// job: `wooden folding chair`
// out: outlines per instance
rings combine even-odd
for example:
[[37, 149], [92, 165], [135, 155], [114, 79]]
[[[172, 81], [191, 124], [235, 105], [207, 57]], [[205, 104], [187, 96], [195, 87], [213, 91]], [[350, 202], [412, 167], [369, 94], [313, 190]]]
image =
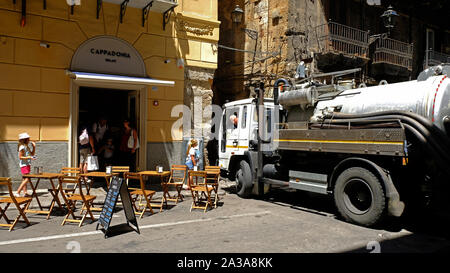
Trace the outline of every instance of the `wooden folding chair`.
[[[5, 218], [7, 224], [0, 224], [0, 226], [4, 226], [9, 227], [9, 231], [12, 231], [16, 225], [20, 220], [18, 220], [22, 217], [27, 226], [31, 225], [26, 216], [25, 210], [29, 205], [31, 203], [32, 197], [15, 197], [13, 191], [12, 192], [11, 178], [0, 177], [0, 186], [7, 185], [9, 193], [9, 197], [7, 196], [0, 197], [0, 204], [6, 203], [6, 205], [3, 209], [0, 205], [0, 219]], [[8, 219], [6, 215], [7, 210], [11, 204], [14, 204], [18, 211], [18, 215], [14, 221]], [[20, 206], [23, 205], [23, 207]]]
[[60, 170], [62, 171], [60, 172], [66, 176], [77, 176], [81, 173], [81, 169], [78, 167], [64, 167]]
[[[67, 187], [63, 189], [59, 189], [59, 186], [56, 192], [52, 189], [48, 189], [49, 193], [51, 194], [53, 198], [51, 203], [50, 206], [50, 210], [51, 212], [56, 202], [56, 196], [60, 190], [64, 191], [66, 193], [66, 197], [74, 193], [76, 189], [76, 184], [70, 184], [65, 186]], [[81, 168], [73, 167], [64, 167], [61, 169], [61, 173], [65, 176], [76, 177], [81, 173]], [[47, 219], [49, 219], [50, 215], [51, 214], [48, 214]]]
[[[61, 176], [59, 179], [59, 185], [60, 189], [64, 189], [64, 185], [76, 185], [79, 191], [79, 194], [74, 193], [66, 193], [62, 190], [60, 190], [66, 205], [68, 212], [63, 221], [61, 225], [63, 225], [67, 222], [72, 222], [79, 223], [80, 228], [88, 214], [93, 223], [95, 220], [91, 210], [91, 207], [96, 196], [90, 195], [84, 195], [81, 185], [82, 182], [81, 177], [71, 176]], [[76, 205], [79, 200], [82, 204], [82, 208], [81, 212], [79, 216], [75, 215]], [[69, 216], [72, 216], [72, 219], [69, 219]]]
[[219, 200], [218, 190], [219, 188], [220, 168], [220, 166], [205, 166], [205, 170], [207, 173], [207, 177], [206, 182], [208, 187], [212, 187], [214, 192], [214, 207], [217, 208], [217, 203]]
[[[128, 186], [128, 179], [125, 178], [125, 173], [128, 173], [130, 171], [130, 167], [128, 166], [112, 166], [111, 168], [111, 172], [114, 173], [118, 174], [118, 176], [123, 178], [126, 180], [127, 188]], [[138, 188], [133, 188], [132, 189], [136, 190], [140, 189]], [[130, 190], [131, 188], [129, 188]]]
[[[193, 199], [190, 211], [193, 209], [203, 209], [205, 213], [209, 206], [212, 208], [211, 195], [211, 191], [213, 191], [213, 187], [209, 187], [207, 184], [207, 171], [189, 171], [189, 176], [192, 177], [191, 192]], [[202, 199], [202, 195], [206, 197], [206, 199]]]
[[[185, 165], [172, 165], [171, 168], [171, 174], [168, 181], [166, 182], [162, 182], [163, 194], [163, 198], [167, 201], [172, 201], [178, 203], [179, 200], [183, 201], [183, 196], [181, 193], [182, 188], [185, 182], [185, 180], [187, 172], [187, 166]], [[171, 197], [169, 191], [170, 187], [175, 187], [176, 191], [177, 191], [176, 196]]]
[[[141, 219], [146, 211], [150, 211], [152, 215], [154, 213], [152, 208], [151, 201], [151, 200], [153, 196], [156, 192], [152, 190], [149, 190], [145, 189], [145, 184], [143, 178], [140, 174], [136, 173], [125, 172], [124, 176], [127, 181], [130, 180], [138, 180], [140, 183], [140, 189], [133, 189], [130, 193], [132, 200], [133, 205], [135, 210], [135, 214], [140, 216], [139, 219]], [[141, 203], [140, 198], [139, 202], [137, 199], [138, 197], [142, 198], [142, 197], [145, 199], [145, 203]], [[138, 202], [138, 207], [136, 204]], [[142, 209], [140, 208], [143, 207]]]
[[112, 166], [112, 173], [116, 173], [120, 176], [124, 177], [124, 174], [130, 171], [130, 167], [128, 166]]

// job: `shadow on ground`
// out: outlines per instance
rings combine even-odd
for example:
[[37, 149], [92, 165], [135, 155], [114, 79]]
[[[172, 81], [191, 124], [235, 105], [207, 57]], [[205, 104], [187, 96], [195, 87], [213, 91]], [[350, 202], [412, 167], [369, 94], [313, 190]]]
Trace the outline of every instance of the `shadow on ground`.
[[[414, 208], [407, 211], [400, 217], [395, 217], [389, 216], [385, 217], [381, 223], [371, 228], [381, 233], [386, 232], [396, 233], [402, 231], [411, 232], [401, 238], [389, 239], [381, 242], [381, 248], [386, 252], [450, 252], [450, 209], [443, 208], [439, 211], [424, 208], [418, 209]], [[255, 196], [250, 197], [277, 205], [320, 215], [327, 217], [333, 217], [343, 221], [336, 208], [332, 196], [280, 188], [273, 187], [262, 199]], [[235, 184], [230, 184], [222, 189], [230, 194], [236, 194], [236, 189]], [[359, 249], [348, 250], [348, 252], [360, 252], [367, 253], [368, 249], [363, 248]]]

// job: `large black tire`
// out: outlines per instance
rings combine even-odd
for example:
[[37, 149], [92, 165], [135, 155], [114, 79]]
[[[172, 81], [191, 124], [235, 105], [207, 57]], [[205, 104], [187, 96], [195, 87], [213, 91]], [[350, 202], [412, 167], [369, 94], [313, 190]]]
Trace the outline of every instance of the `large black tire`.
[[380, 222], [385, 214], [386, 200], [384, 191], [380, 181], [374, 174], [365, 168], [357, 167], [352, 167], [341, 173], [337, 179], [334, 188], [334, 198], [337, 209], [343, 218], [347, 221], [364, 226], [372, 226]]
[[245, 160], [241, 160], [239, 164], [239, 168], [237, 169], [235, 177], [236, 183], [236, 189], [237, 195], [243, 198], [247, 198], [251, 195], [253, 187], [252, 174], [250, 166]]

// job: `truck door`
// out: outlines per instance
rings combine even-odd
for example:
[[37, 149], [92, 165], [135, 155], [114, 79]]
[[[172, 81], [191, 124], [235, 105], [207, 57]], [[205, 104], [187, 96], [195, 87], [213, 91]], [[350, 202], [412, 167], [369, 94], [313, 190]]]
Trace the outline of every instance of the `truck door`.
[[249, 123], [250, 117], [251, 105], [242, 105], [240, 111], [241, 109], [241, 117], [239, 120], [239, 129], [238, 146], [238, 150], [240, 154], [243, 154], [243, 152], [248, 150], [249, 146], [250, 136], [250, 128]]
[[[223, 168], [228, 169], [228, 166], [231, 156], [235, 155], [239, 150], [239, 138], [240, 128], [241, 106], [236, 106], [234, 107], [225, 109], [222, 117], [221, 128], [219, 139], [219, 144], [220, 148], [219, 155], [219, 165]], [[237, 120], [231, 120], [231, 116], [236, 116]]]
[[[264, 123], [264, 128], [262, 128], [262, 140], [271, 141], [271, 143], [262, 144], [262, 151], [272, 151], [273, 147], [274, 131], [276, 126], [276, 122], [274, 118], [275, 114], [274, 112], [274, 108], [272, 104], [265, 104], [264, 109], [263, 117]], [[257, 135], [258, 123], [257, 114], [258, 108], [256, 105], [252, 105], [249, 120], [249, 130], [248, 128], [249, 140], [257, 141]]]

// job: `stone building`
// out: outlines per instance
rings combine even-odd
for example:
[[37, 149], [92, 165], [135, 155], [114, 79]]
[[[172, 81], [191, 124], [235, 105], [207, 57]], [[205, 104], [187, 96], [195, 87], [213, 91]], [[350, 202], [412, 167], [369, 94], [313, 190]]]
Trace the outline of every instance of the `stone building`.
[[[355, 68], [363, 69], [356, 76], [367, 84], [376, 84], [381, 80], [392, 82], [414, 79], [427, 66], [450, 61], [450, 25], [446, 19], [450, 6], [449, 1], [341, 0], [259, 0], [241, 1], [219, 1], [219, 15], [222, 23], [220, 44], [235, 49], [219, 48], [219, 67], [216, 74], [215, 94], [232, 94], [229, 101], [250, 96], [252, 83], [261, 80], [269, 87], [277, 77], [293, 77], [299, 63], [304, 62], [311, 73], [331, 72]], [[396, 21], [394, 28], [387, 28], [382, 16], [388, 10], [391, 4], [397, 16], [392, 16]], [[244, 16], [241, 23], [232, 23], [231, 14], [237, 5], [244, 10]], [[244, 71], [244, 76], [239, 76], [240, 71]], [[218, 103], [225, 103], [224, 98]]]
[[[20, 179], [17, 151], [18, 134], [26, 131], [37, 144], [37, 160], [33, 162], [33, 166], [44, 166], [44, 171], [59, 172], [62, 166], [78, 166], [78, 136], [81, 123], [92, 124], [102, 115], [107, 116], [113, 137], [117, 138], [124, 117], [136, 122], [140, 144], [136, 161], [138, 170], [153, 169], [160, 163], [167, 169], [169, 165], [183, 163], [185, 140], [193, 135], [183, 135], [183, 128], [177, 120], [191, 118], [192, 129], [202, 128], [204, 119], [201, 111], [212, 101], [212, 81], [217, 64], [217, 49], [220, 22], [218, 18], [217, 0], [102, 0], [65, 1], [61, 0], [0, 0], [0, 175]], [[176, 107], [182, 105], [198, 115], [189, 115]], [[81, 5], [68, 5], [79, 1]]]

